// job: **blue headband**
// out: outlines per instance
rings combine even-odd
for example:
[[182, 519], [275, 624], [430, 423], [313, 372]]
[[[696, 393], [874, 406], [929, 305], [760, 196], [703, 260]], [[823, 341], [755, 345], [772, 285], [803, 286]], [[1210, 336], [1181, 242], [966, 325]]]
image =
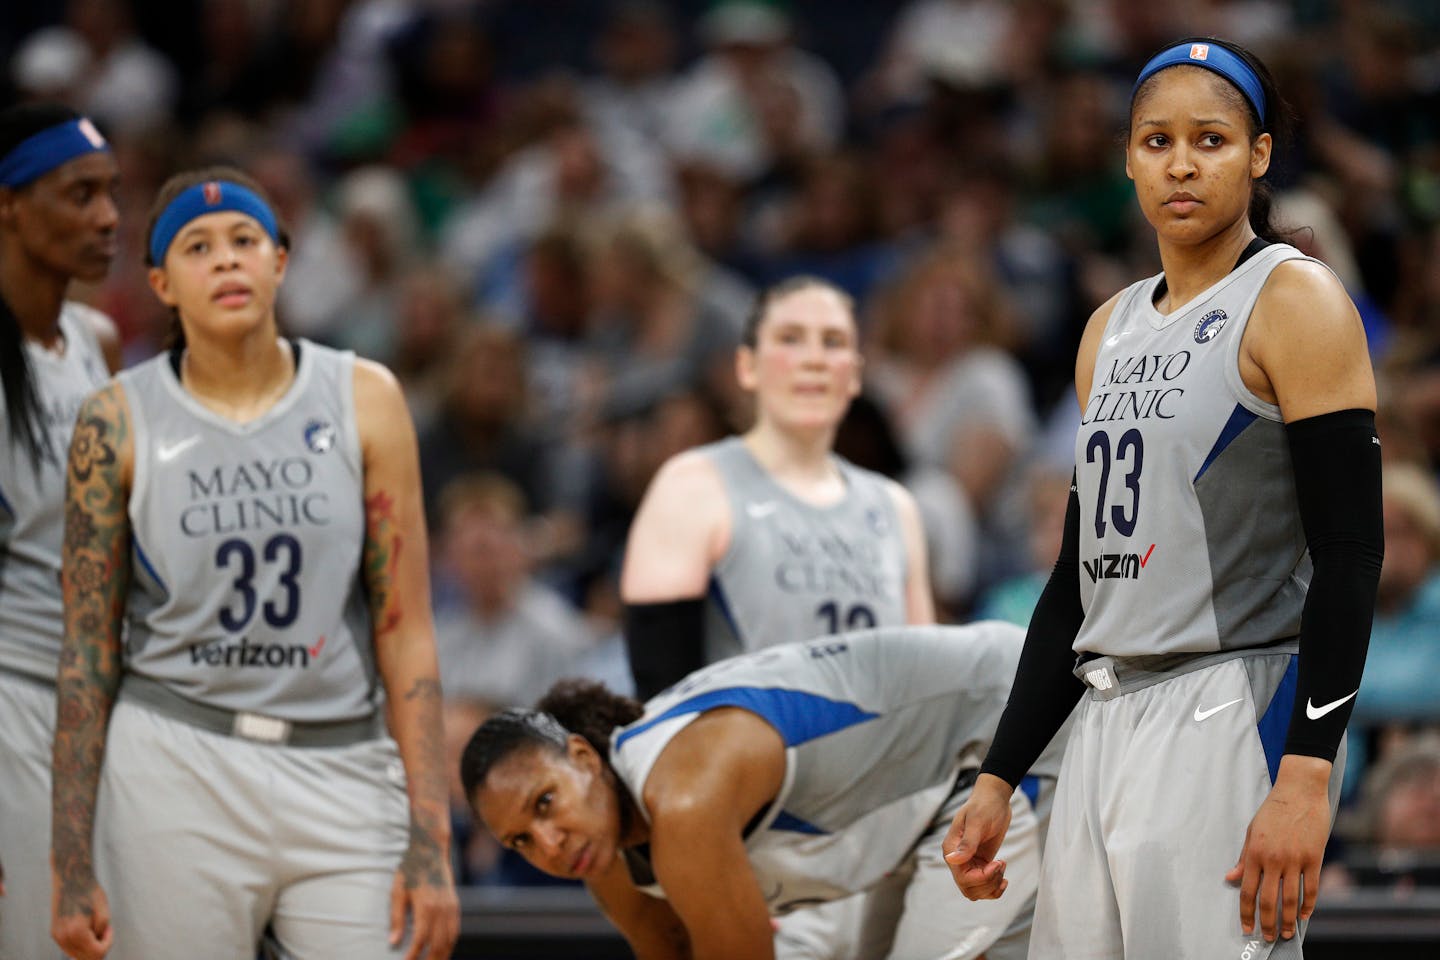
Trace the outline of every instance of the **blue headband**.
[[166, 253], [176, 234], [191, 221], [203, 215], [232, 210], [254, 218], [277, 245], [281, 243], [276, 218], [269, 205], [253, 191], [233, 181], [216, 180], [193, 185], [182, 192], [169, 203], [158, 217], [151, 233], [149, 248], [150, 263], [156, 266], [163, 264]]
[[1218, 43], [1195, 42], [1178, 44], [1156, 55], [1142, 69], [1132, 89], [1131, 99], [1143, 83], [1160, 70], [1177, 65], [1189, 65], [1207, 69], [1225, 78], [1240, 90], [1255, 110], [1263, 127], [1266, 121], [1264, 90], [1257, 74], [1241, 57]]
[[88, 118], [81, 117], [43, 130], [20, 142], [0, 161], [0, 186], [18, 188], [30, 183], [76, 157], [95, 152], [108, 152], [109, 146], [104, 138]]

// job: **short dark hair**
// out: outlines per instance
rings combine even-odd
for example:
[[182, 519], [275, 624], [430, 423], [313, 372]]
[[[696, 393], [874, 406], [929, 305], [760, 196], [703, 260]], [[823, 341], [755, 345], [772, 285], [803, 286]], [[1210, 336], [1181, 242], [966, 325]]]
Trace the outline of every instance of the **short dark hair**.
[[828, 291], [839, 297], [854, 318], [855, 298], [833, 282], [817, 276], [802, 274], [784, 279], [764, 289], [757, 297], [743, 328], [742, 344], [753, 349], [758, 345], [758, 331], [773, 304], [789, 295], [806, 289], [815, 288]]

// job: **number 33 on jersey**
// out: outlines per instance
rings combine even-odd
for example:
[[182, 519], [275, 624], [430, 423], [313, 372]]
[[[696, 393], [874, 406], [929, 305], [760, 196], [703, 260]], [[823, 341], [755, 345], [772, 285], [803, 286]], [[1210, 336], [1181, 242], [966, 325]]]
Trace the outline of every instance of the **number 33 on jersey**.
[[297, 347], [297, 373], [291, 387], [272, 409], [250, 424], [235, 424], [200, 405], [181, 386], [170, 357], [160, 356], [121, 375], [134, 431], [136, 463], [130, 506], [136, 563], [128, 614], [127, 652], [132, 671], [194, 692], [196, 697], [236, 711], [263, 709], [295, 719], [364, 713], [375, 678], [367, 609], [358, 575], [365, 528], [361, 455], [354, 421], [352, 356], [302, 341]]

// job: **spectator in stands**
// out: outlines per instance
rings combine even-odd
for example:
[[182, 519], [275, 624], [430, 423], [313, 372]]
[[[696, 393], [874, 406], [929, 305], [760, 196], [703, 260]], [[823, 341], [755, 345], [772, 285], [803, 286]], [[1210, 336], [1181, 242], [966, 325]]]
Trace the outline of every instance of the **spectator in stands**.
[[1394, 463], [1385, 466], [1383, 477], [1385, 553], [1377, 593], [1376, 610], [1362, 684], [1353, 715], [1357, 723], [1372, 724], [1411, 721], [1440, 722], [1440, 691], [1436, 691], [1440, 670], [1440, 487], [1431, 473], [1416, 464]]
[[527, 541], [525, 498], [516, 485], [493, 472], [461, 476], [447, 485], [439, 499], [440, 545], [444, 573], [452, 582], [457, 598], [436, 614], [436, 637], [446, 697], [481, 703], [489, 710], [531, 703], [554, 682], [572, 671], [574, 661], [591, 647], [590, 628], [563, 598], [534, 579]]
[[519, 488], [529, 509], [543, 513], [551, 507], [552, 473], [551, 447], [547, 440], [526, 428], [525, 344], [515, 333], [488, 324], [466, 330], [455, 349], [448, 368], [440, 409], [431, 426], [419, 439], [423, 490], [432, 528], [436, 527], [441, 493], [450, 482], [468, 473], [484, 470], [499, 473]]

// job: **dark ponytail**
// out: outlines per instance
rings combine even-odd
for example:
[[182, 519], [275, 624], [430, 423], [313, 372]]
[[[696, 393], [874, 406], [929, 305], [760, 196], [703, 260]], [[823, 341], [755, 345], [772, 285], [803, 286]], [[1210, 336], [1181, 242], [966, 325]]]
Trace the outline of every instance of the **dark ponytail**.
[[[1236, 103], [1245, 109], [1249, 137], [1252, 142], [1264, 132], [1272, 136], [1272, 166], [1274, 151], [1289, 145], [1294, 115], [1289, 105], [1281, 97], [1272, 74], [1263, 62], [1251, 51], [1230, 41], [1212, 37], [1189, 37], [1166, 44], [1161, 50], [1196, 43], [1211, 44], [1225, 48], [1245, 62], [1258, 78], [1262, 89], [1266, 119], [1263, 123], [1256, 109], [1239, 89], [1227, 80], [1226, 84]], [[1248, 213], [1249, 222], [1256, 235], [1269, 242], [1286, 242], [1296, 232], [1283, 226], [1276, 220], [1273, 191], [1269, 183], [1262, 178], [1253, 181]], [[1137, 87], [1131, 101], [1131, 121], [1133, 125], [1134, 109], [1146, 96], [1162, 70], [1153, 75]]]
[[471, 799], [497, 764], [522, 748], [539, 748], [563, 755], [571, 732], [584, 737], [604, 760], [608, 755], [610, 733], [617, 727], [628, 724], [641, 716], [643, 708], [639, 702], [613, 693], [601, 684], [584, 680], [562, 680], [554, 685], [533, 709], [507, 709], [488, 718], [471, 737], [464, 750], [460, 766], [461, 782], [466, 797]]
[[[5, 414], [9, 424], [11, 444], [22, 447], [36, 470], [44, 460], [58, 461], [48, 432], [40, 414], [41, 406], [25, 347], [25, 336], [18, 319], [0, 291], [0, 384], [3, 388]], [[54, 104], [37, 103], [13, 107], [0, 114], [0, 160], [4, 159], [20, 143], [39, 132], [79, 118], [80, 114], [66, 107]], [[13, 189], [24, 191], [28, 186]]]

